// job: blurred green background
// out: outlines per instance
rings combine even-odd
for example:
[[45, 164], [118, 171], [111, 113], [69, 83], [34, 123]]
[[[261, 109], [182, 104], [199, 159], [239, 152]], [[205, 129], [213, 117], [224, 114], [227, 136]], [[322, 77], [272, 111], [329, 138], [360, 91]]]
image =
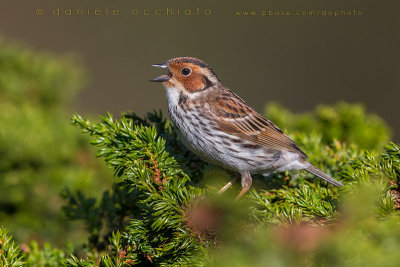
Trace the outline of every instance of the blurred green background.
[[[177, 56], [192, 56], [201, 58], [213, 68], [225, 84], [262, 113], [265, 103], [275, 101], [295, 112], [311, 111], [319, 104], [331, 104], [341, 101], [363, 103], [369, 112], [377, 113], [386, 120], [394, 131], [394, 141], [400, 141], [400, 123], [397, 117], [400, 94], [400, 52], [398, 48], [400, 44], [398, 7], [391, 1], [337, 1], [330, 3], [315, 1], [222, 1], [150, 1], [94, 0], [12, 1], [8, 0], [0, 2], [0, 224], [8, 227], [18, 241], [26, 242], [31, 239], [50, 242], [62, 246], [67, 240], [84, 234], [84, 224], [68, 223], [60, 212], [63, 203], [59, 193], [66, 187], [75, 190], [82, 189], [86, 195], [98, 197], [103, 190], [112, 186], [112, 176], [100, 161], [95, 160], [87, 139], [68, 124], [72, 113], [101, 114], [110, 111], [117, 115], [124, 111], [132, 110], [140, 114], [153, 109], [167, 110], [164, 92], [159, 84], [152, 84], [147, 81], [160, 73], [154, 70], [149, 66]], [[261, 10], [356, 9], [362, 11], [362, 16], [329, 17], [295, 16], [234, 16], [234, 10]], [[130, 16], [129, 11], [133, 8], [141, 9], [168, 8], [212, 9], [211, 16]], [[52, 9], [101, 8], [120, 9], [120, 16], [51, 16]], [[388, 138], [387, 128], [381, 130], [385, 142]], [[34, 12], [41, 7], [45, 13], [39, 17]], [[383, 142], [379, 140], [368, 141], [374, 144]]]
[[47, 53], [39, 53], [15, 42], [0, 38], [0, 223], [14, 233], [17, 240], [25, 242], [33, 239], [41, 243], [46, 241], [61, 246], [65, 245], [66, 240], [84, 236], [84, 225], [67, 222], [61, 211], [62, 205], [65, 204], [60, 196], [61, 191], [67, 188], [74, 191], [81, 190], [94, 197], [100, 197], [101, 191], [111, 187], [112, 175], [94, 156], [86, 138], [70, 126], [71, 109], [70, 105], [76, 94], [87, 82], [87, 73], [76, 58], [69, 56], [59, 56]]

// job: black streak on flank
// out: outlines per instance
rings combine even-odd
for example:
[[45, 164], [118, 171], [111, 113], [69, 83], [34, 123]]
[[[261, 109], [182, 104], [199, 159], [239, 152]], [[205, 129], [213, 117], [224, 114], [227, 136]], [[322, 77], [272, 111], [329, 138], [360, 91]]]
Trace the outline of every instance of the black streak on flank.
[[254, 167], [256, 166], [252, 160], [238, 156], [234, 155], [233, 157], [237, 159], [245, 162], [250, 165]]
[[262, 147], [258, 145], [248, 144], [244, 144], [240, 146], [243, 148], [250, 149], [261, 149]]
[[281, 151], [276, 151], [273, 155], [272, 157], [274, 161], [278, 161], [281, 157], [282, 153]]
[[222, 144], [223, 144], [229, 147], [229, 146], [233, 145], [231, 143], [225, 140], [222, 140]]

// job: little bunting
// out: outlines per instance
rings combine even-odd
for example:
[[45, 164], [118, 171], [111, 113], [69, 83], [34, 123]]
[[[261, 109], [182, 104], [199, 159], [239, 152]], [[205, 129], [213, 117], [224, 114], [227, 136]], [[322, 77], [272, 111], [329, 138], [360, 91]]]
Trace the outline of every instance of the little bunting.
[[[272, 172], [278, 171], [299, 170], [303, 169], [336, 186], [341, 187], [342, 183], [334, 179], [308, 162], [306, 154], [279, 128], [273, 123], [258, 113], [238, 96], [222, 84], [215, 72], [204, 62], [198, 59], [190, 57], [172, 58], [165, 63], [152, 65], [156, 67], [167, 69], [168, 73], [155, 78], [150, 81], [162, 83], [166, 90], [169, 114], [181, 140], [189, 149], [203, 159], [208, 162], [236, 172], [240, 174], [242, 189], [235, 199], [239, 199], [251, 188], [252, 180], [251, 174], [257, 173], [267, 175]], [[218, 192], [223, 192], [231, 186], [234, 181], [231, 181]]]

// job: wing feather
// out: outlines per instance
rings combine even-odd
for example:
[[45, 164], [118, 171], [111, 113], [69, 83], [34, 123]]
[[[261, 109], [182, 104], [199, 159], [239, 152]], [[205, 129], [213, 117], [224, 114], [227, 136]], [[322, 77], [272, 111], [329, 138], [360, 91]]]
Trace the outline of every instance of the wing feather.
[[307, 158], [304, 152], [299, 149], [295, 142], [290, 139], [286, 134], [273, 123], [262, 116], [233, 93], [230, 91], [216, 97], [215, 105], [210, 106], [211, 110], [216, 116], [218, 118], [217, 125], [224, 131], [255, 144], [260, 145], [266, 148], [278, 149], [282, 149], [300, 154], [303, 158]]

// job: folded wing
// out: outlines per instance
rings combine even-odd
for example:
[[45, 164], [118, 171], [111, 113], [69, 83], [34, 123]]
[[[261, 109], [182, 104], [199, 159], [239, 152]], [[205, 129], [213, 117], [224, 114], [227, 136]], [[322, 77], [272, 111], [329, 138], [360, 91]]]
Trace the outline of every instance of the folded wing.
[[228, 91], [223, 94], [216, 96], [215, 101], [211, 107], [212, 111], [218, 119], [217, 124], [220, 128], [226, 132], [248, 141], [255, 145], [259, 145], [268, 149], [281, 149], [300, 154], [303, 158], [307, 158], [306, 154], [298, 148], [295, 142], [290, 139], [286, 134], [273, 123], [262, 116], [249, 106], [241, 99], [232, 92]]

